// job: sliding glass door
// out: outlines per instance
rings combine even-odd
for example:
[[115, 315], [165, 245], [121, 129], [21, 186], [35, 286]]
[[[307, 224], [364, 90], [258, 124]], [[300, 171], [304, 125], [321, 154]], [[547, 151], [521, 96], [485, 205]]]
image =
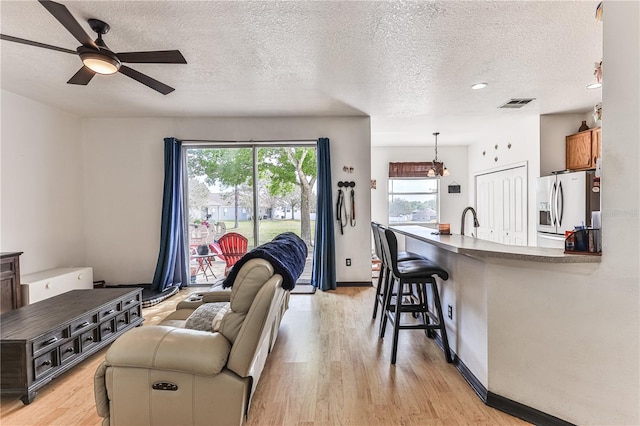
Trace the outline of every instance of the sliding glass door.
[[316, 196], [315, 181], [317, 176], [315, 146], [266, 144], [241, 145], [200, 144], [186, 147], [186, 189], [188, 196], [189, 248], [192, 283], [206, 284], [224, 275], [227, 264], [220, 239], [226, 234], [237, 233], [246, 238], [246, 251], [269, 241], [282, 232], [294, 232], [304, 240], [309, 250], [308, 265], [300, 280], [309, 280], [315, 230], [315, 208]]

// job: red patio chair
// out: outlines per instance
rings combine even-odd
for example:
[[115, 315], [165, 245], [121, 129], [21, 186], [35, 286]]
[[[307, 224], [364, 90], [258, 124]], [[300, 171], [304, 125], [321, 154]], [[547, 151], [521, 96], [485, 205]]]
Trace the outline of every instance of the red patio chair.
[[248, 247], [248, 239], [242, 235], [234, 232], [230, 232], [223, 235], [219, 238], [218, 243], [221, 252], [219, 257], [224, 259], [226, 263], [225, 272], [226, 276], [228, 271], [247, 251]]

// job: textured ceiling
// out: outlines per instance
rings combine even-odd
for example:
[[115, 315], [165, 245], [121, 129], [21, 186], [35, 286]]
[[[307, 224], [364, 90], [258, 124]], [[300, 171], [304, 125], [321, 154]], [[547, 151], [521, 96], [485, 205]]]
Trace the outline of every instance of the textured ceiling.
[[[441, 144], [458, 145], [474, 143], [474, 134], [491, 123], [508, 122], [514, 115], [588, 111], [601, 99], [600, 90], [586, 90], [584, 86], [593, 81], [593, 64], [602, 58], [602, 25], [594, 19], [597, 1], [439, 1], [435, 2], [331, 1], [254, 2], [244, 1], [62, 1], [91, 36], [87, 18], [99, 18], [112, 26], [104, 41], [116, 52], [179, 49], [187, 60], [187, 65], [134, 64], [130, 66], [177, 89], [166, 97], [123, 75], [97, 76], [86, 87], [65, 84], [82, 64], [77, 56], [1, 40], [1, 88], [86, 117], [217, 116], [292, 116], [371, 115], [373, 145], [408, 145], [432, 141], [432, 131], [441, 131]], [[0, 33], [72, 49], [80, 44], [36, 0], [0, 1]], [[517, 96], [537, 99], [520, 110], [500, 110], [496, 107]], [[469, 86], [481, 80], [490, 84], [485, 90], [473, 91]]]

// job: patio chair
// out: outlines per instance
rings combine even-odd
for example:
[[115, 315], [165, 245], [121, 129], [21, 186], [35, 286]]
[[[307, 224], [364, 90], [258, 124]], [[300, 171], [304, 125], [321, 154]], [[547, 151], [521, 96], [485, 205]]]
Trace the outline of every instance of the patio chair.
[[212, 233], [214, 237], [216, 240], [220, 237], [226, 233], [226, 224], [223, 222], [217, 222], [213, 225], [212, 229]]
[[221, 236], [218, 241], [218, 246], [219, 244], [221, 254], [220, 258], [226, 261], [225, 274], [226, 275], [233, 265], [247, 252], [248, 246], [248, 239], [242, 235], [234, 232], [230, 232]]

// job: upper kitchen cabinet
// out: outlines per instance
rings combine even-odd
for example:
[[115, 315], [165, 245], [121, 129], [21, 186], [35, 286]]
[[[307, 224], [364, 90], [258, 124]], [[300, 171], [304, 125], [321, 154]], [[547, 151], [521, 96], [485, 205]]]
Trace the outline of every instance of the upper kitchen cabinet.
[[601, 128], [595, 128], [566, 136], [566, 170], [579, 170], [594, 169], [596, 166], [596, 160], [600, 157], [601, 143]]
[[596, 160], [601, 157], [601, 128], [592, 129], [592, 150], [593, 164], [593, 168], [597, 167], [596, 166]]

